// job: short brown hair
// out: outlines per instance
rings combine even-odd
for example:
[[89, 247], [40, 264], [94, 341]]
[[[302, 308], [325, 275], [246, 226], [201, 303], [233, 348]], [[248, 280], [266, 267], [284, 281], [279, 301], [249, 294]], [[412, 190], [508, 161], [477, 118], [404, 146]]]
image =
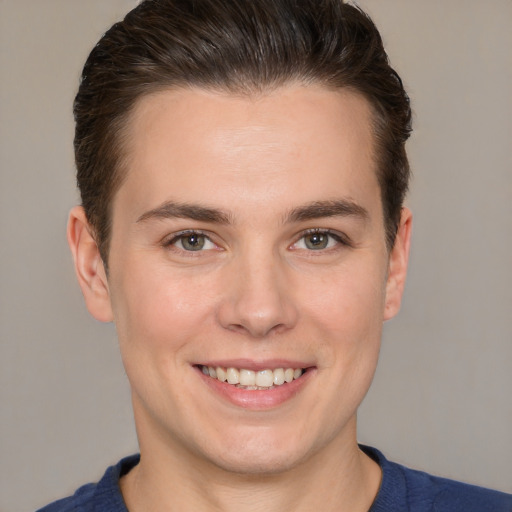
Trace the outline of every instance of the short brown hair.
[[159, 90], [182, 86], [195, 86], [229, 92], [249, 94], [275, 88], [290, 82], [314, 83], [333, 88], [348, 88], [362, 94], [372, 106], [378, 179], [380, 184], [388, 248], [393, 246], [410, 174], [405, 145], [411, 130], [411, 112], [408, 98], [398, 74], [390, 67], [379, 32], [369, 17], [358, 8], [338, 0], [145, 0], [128, 14], [124, 20], [112, 26], [96, 45], [87, 59], [74, 105], [76, 129], [74, 142], [78, 183], [85, 212], [94, 231], [103, 261], [107, 262], [111, 225], [111, 208], [114, 196], [122, 182], [123, 135], [127, 120], [137, 101], [143, 96]]

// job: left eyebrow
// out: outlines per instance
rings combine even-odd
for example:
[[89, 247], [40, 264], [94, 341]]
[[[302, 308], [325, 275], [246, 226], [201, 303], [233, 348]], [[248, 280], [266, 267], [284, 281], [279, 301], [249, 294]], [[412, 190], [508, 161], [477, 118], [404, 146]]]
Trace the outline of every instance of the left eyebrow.
[[185, 203], [179, 203], [172, 201], [167, 201], [155, 208], [144, 213], [138, 218], [136, 222], [140, 222], [147, 221], [151, 219], [161, 219], [182, 218], [211, 223], [226, 224], [230, 224], [230, 218], [228, 214], [220, 210], [201, 205]]
[[331, 200], [327, 201], [317, 201], [292, 209], [285, 217], [285, 222], [290, 223], [329, 217], [355, 217], [365, 221], [369, 219], [369, 214], [368, 210], [354, 202], [349, 200]]

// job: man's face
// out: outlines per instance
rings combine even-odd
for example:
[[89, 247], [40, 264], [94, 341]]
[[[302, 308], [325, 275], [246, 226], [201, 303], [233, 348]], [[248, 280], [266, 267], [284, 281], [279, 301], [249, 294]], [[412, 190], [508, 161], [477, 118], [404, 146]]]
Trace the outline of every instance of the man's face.
[[[405, 261], [400, 238], [397, 257], [386, 250], [383, 212], [375, 169], [369, 107], [365, 100], [351, 92], [335, 92], [319, 87], [289, 86], [256, 98], [238, 97], [196, 89], [165, 91], [141, 99], [130, 121], [127, 143], [128, 174], [114, 201], [112, 239], [110, 245], [108, 291], [125, 367], [132, 389], [135, 415], [142, 452], [170, 450], [197, 461], [240, 472], [273, 472], [292, 467], [303, 461], [355, 444], [355, 413], [371, 382], [377, 361], [383, 320], [394, 315], [398, 307]], [[249, 386], [236, 385], [237, 372]], [[219, 368], [216, 378], [204, 373]], [[290, 370], [300, 369], [290, 383]]]

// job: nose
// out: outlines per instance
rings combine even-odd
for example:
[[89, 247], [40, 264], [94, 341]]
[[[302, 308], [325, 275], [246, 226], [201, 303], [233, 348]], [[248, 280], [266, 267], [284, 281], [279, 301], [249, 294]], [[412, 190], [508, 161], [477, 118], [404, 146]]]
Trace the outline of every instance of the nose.
[[287, 270], [279, 259], [271, 256], [263, 257], [260, 252], [259, 256], [254, 254], [245, 258], [241, 257], [226, 270], [221, 302], [218, 309], [218, 320], [223, 327], [230, 330], [246, 334], [253, 338], [263, 338], [271, 333], [285, 331], [293, 327], [297, 321], [297, 309], [293, 301], [293, 286], [287, 276]]

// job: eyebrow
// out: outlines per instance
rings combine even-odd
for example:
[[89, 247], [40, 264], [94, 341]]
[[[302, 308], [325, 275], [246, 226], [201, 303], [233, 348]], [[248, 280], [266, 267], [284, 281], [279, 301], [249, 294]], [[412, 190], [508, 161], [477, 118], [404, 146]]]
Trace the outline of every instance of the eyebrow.
[[199, 205], [184, 203], [180, 203], [168, 201], [155, 208], [144, 213], [138, 218], [136, 222], [141, 222], [154, 219], [184, 218], [198, 221], [222, 224], [230, 224], [230, 216], [222, 211], [217, 209]]
[[369, 217], [369, 213], [367, 209], [352, 201], [343, 199], [341, 200], [317, 201], [293, 209], [285, 216], [285, 222], [297, 222], [329, 217], [355, 217], [366, 221]]
[[[369, 213], [365, 208], [350, 200], [339, 199], [335, 200], [317, 201], [294, 208], [285, 214], [284, 219], [284, 223], [291, 223], [330, 217], [355, 217], [366, 221], [369, 217]], [[228, 213], [218, 209], [196, 204], [184, 203], [180, 203], [172, 201], [167, 201], [157, 207], [144, 213], [138, 218], [136, 222], [142, 222], [154, 219], [184, 218], [204, 222], [223, 224], [228, 224], [232, 223], [232, 216]]]

